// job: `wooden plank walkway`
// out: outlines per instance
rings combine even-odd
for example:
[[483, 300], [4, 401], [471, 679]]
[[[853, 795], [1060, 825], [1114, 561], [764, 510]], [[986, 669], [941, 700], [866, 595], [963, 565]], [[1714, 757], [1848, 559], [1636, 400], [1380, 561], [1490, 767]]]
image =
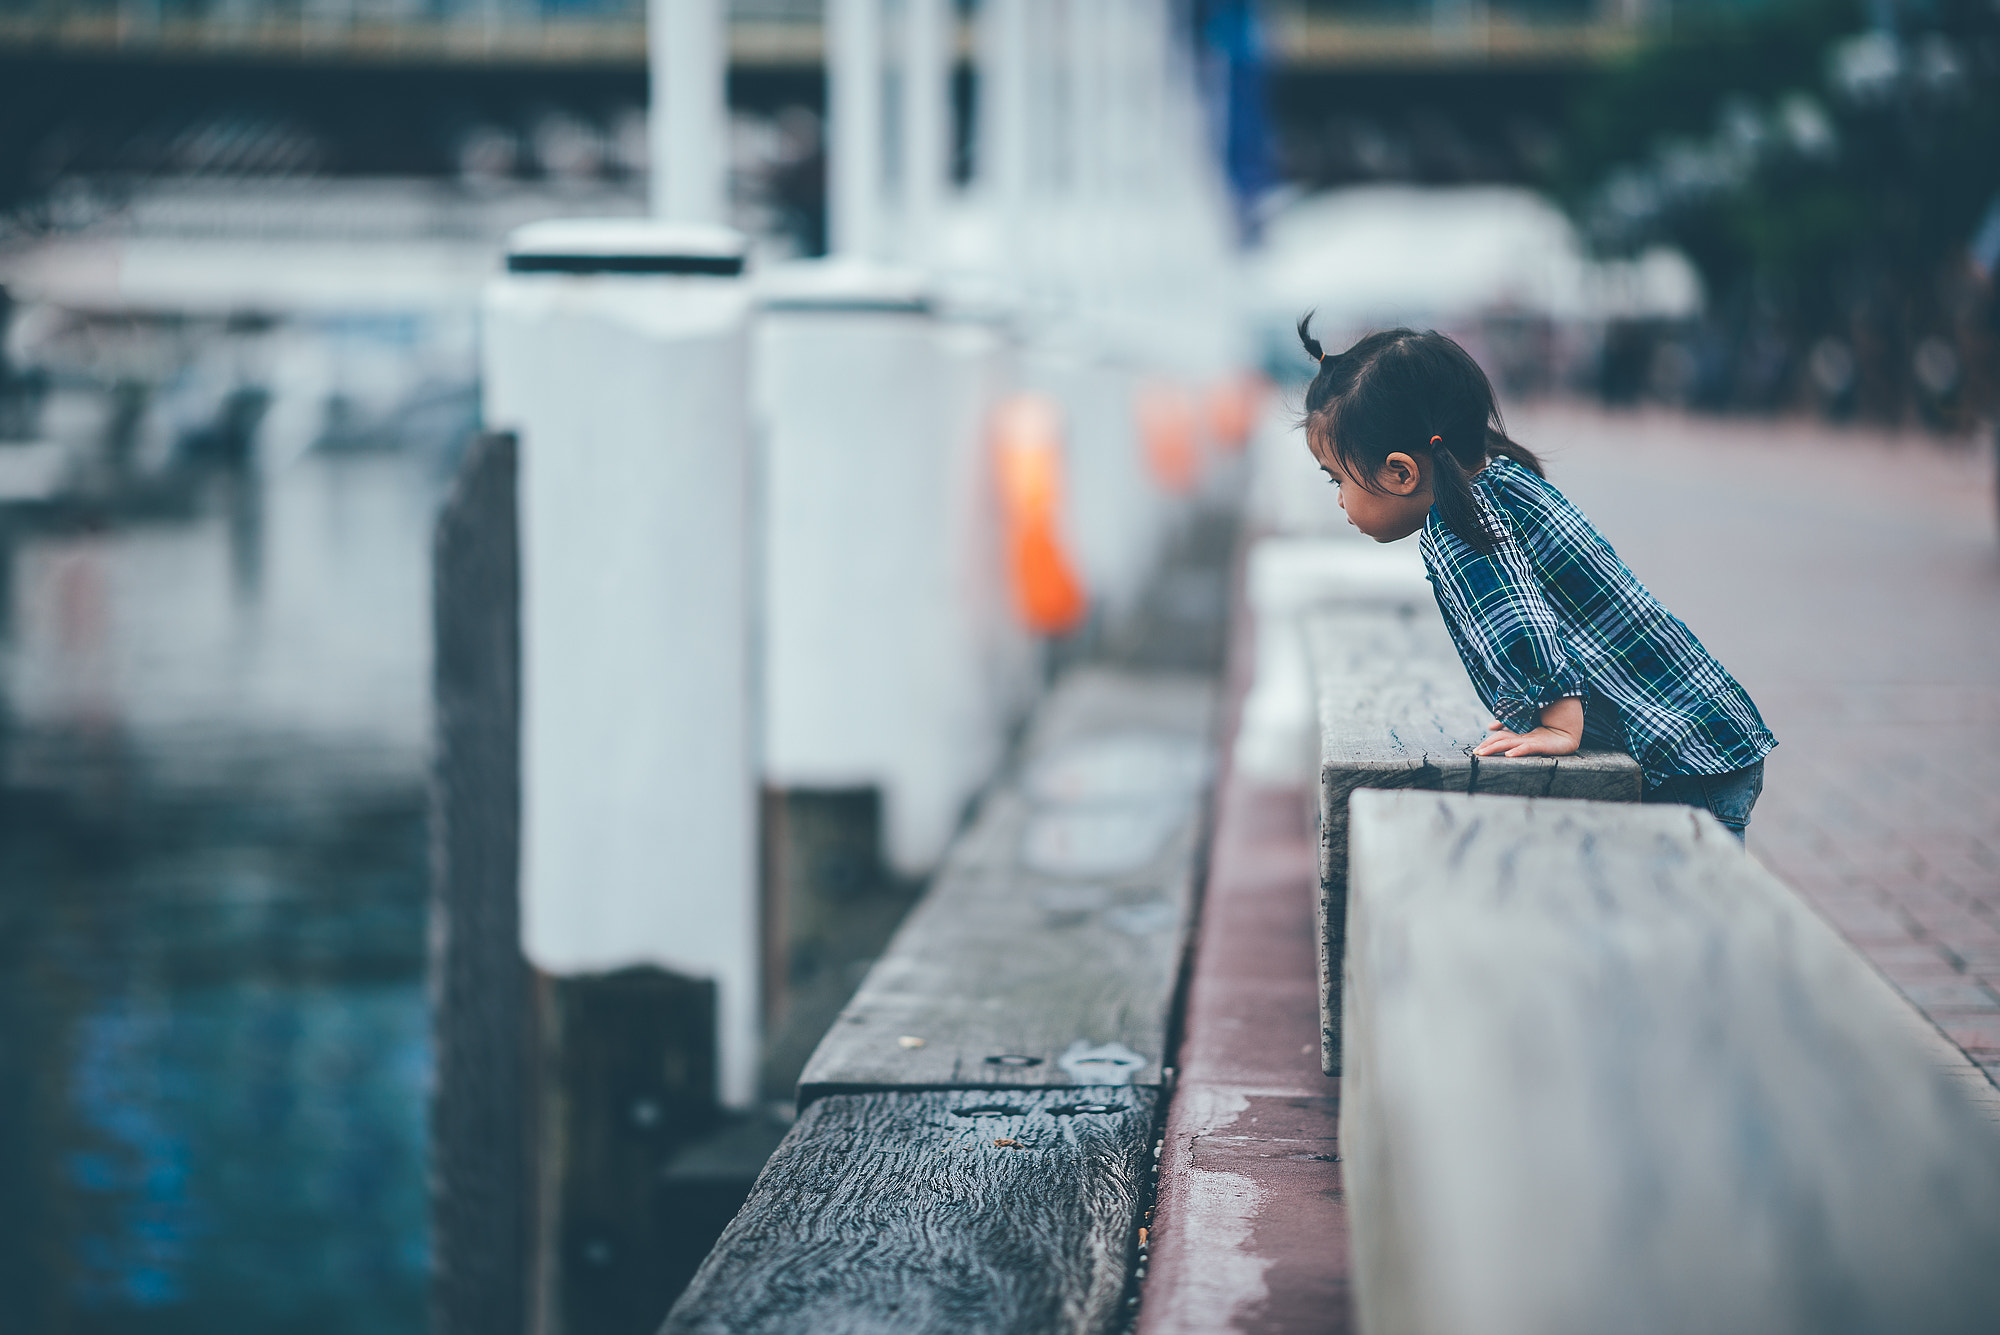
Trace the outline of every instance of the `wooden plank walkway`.
[[1147, 677], [1088, 668], [1069, 677], [1041, 711], [1026, 741], [1018, 778], [988, 796], [973, 827], [956, 843], [932, 885], [815, 1052], [801, 1080], [801, 1099], [861, 1089], [1160, 1085], [1172, 998], [1188, 924], [1211, 750], [1212, 685], [1198, 676]]
[[665, 1324], [663, 1335], [864, 1331], [1110, 1332], [1128, 1310], [1144, 1202], [1149, 1193], [1173, 1005], [1191, 916], [1212, 749], [1213, 685], [1206, 677], [1086, 668], [1070, 673], [1039, 710], [1012, 773], [989, 794], [925, 895], [810, 1060], [799, 1089], [803, 1112]]
[[1490, 716], [1481, 705], [1439, 619], [1430, 608], [1383, 609], [1355, 607], [1321, 613], [1306, 621], [1306, 635], [1321, 712], [1320, 827], [1320, 888], [1317, 919], [1320, 954], [1322, 1070], [1329, 1075], [1340, 1073], [1340, 972], [1346, 916], [1349, 795], [1357, 790], [1407, 788], [1455, 792], [1567, 797], [1637, 802], [1642, 782], [1636, 761], [1621, 751], [1585, 750], [1568, 757], [1474, 757], [1469, 750], [1485, 737]]
[[1993, 1330], [2000, 1297], [2000, 1127], [1972, 1095], [1985, 1081], [1944, 1043], [1919, 1041], [1921, 1019], [1840, 937], [1706, 814], [1683, 808], [1447, 794], [1354, 793], [1342, 1152], [1352, 1205], [1356, 1288], [1363, 1329], [1456, 1335], [1594, 1335], [1598, 1332], [1755, 1331], [1783, 1335], [1840, 1330], [1963, 1335]]
[[966, 1090], [829, 1096], [810, 1104], [771, 1160], [744, 1210], [731, 1223], [665, 1329], [687, 1335], [732, 1335], [747, 1331], [846, 1332], [918, 1331], [1102, 1331], [1112, 1328], [1126, 1293], [1131, 1236], [1149, 1183], [1156, 1091], [1117, 1087], [1083, 1090]]

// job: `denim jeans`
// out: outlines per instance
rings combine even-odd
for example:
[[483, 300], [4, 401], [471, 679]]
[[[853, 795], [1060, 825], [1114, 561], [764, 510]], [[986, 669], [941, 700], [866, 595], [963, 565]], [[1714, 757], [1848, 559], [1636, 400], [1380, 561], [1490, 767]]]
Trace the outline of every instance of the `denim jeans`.
[[1741, 840], [1763, 786], [1764, 762], [1760, 760], [1750, 766], [1718, 775], [1675, 775], [1644, 791], [1642, 802], [1676, 803], [1707, 809]]

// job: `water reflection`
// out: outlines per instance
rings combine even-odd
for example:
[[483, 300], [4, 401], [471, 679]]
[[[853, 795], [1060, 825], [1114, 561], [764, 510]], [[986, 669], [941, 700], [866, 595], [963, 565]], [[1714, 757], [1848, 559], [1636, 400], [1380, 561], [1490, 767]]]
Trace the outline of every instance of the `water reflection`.
[[317, 450], [262, 465], [239, 456], [190, 461], [176, 506], [139, 505], [115, 488], [88, 502], [15, 511], [0, 540], [11, 549], [10, 615], [0, 637], [0, 1197], [0, 1289], [22, 1331], [419, 1331], [425, 1268], [423, 1087], [428, 1066], [423, 966], [427, 530], [446, 460], [417, 452]]

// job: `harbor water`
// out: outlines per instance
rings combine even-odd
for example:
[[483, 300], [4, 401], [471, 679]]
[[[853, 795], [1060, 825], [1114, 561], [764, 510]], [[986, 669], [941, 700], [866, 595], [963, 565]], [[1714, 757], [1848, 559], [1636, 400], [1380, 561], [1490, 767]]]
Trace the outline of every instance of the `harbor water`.
[[424, 985], [430, 522], [469, 417], [469, 383], [430, 402], [423, 434], [341, 431], [356, 416], [318, 382], [307, 425], [286, 438], [287, 384], [237, 375], [185, 422], [166, 415], [192, 371], [212, 358], [257, 370], [252, 343], [282, 334], [297, 350], [371, 339], [388, 355], [411, 326], [379, 320], [363, 326], [279, 322], [254, 328], [98, 322], [96, 333], [182, 345], [121, 426], [121, 387], [69, 367], [40, 388], [32, 440], [0, 442], [0, 466], [38, 450], [61, 455], [60, 483], [0, 505], [0, 1138], [0, 1290], [9, 1295], [6, 1329], [24, 1332], [417, 1332], [423, 1329], [427, 1265], [424, 1107], [429, 1064]]

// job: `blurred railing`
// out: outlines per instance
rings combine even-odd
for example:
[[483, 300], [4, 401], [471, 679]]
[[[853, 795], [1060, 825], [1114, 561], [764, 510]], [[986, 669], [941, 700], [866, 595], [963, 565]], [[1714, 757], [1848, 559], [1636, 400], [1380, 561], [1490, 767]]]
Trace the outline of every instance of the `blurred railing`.
[[1265, 0], [1266, 37], [1273, 60], [1282, 67], [1313, 68], [1408, 65], [1586, 63], [1627, 51], [1666, 11], [1666, 0], [1411, 0]]
[[[76, 53], [257, 56], [365, 61], [399, 60], [478, 64], [644, 64], [644, 0], [0, 0], [0, 51], [34, 49]], [[1666, 6], [1664, 0], [1269, 0], [1264, 6], [1268, 51], [1279, 66], [1306, 68], [1481, 63], [1584, 63], [1626, 50]], [[739, 66], [817, 65], [823, 58], [820, 22], [823, 0], [731, 0], [731, 60]]]
[[[644, 64], [644, 0], [0, 0], [0, 50], [37, 47], [78, 54], [113, 51], [123, 54], [262, 56], [364, 61], [399, 60], [478, 64]], [[805, 65], [821, 61], [820, 0], [731, 0], [731, 58], [738, 65]]]

